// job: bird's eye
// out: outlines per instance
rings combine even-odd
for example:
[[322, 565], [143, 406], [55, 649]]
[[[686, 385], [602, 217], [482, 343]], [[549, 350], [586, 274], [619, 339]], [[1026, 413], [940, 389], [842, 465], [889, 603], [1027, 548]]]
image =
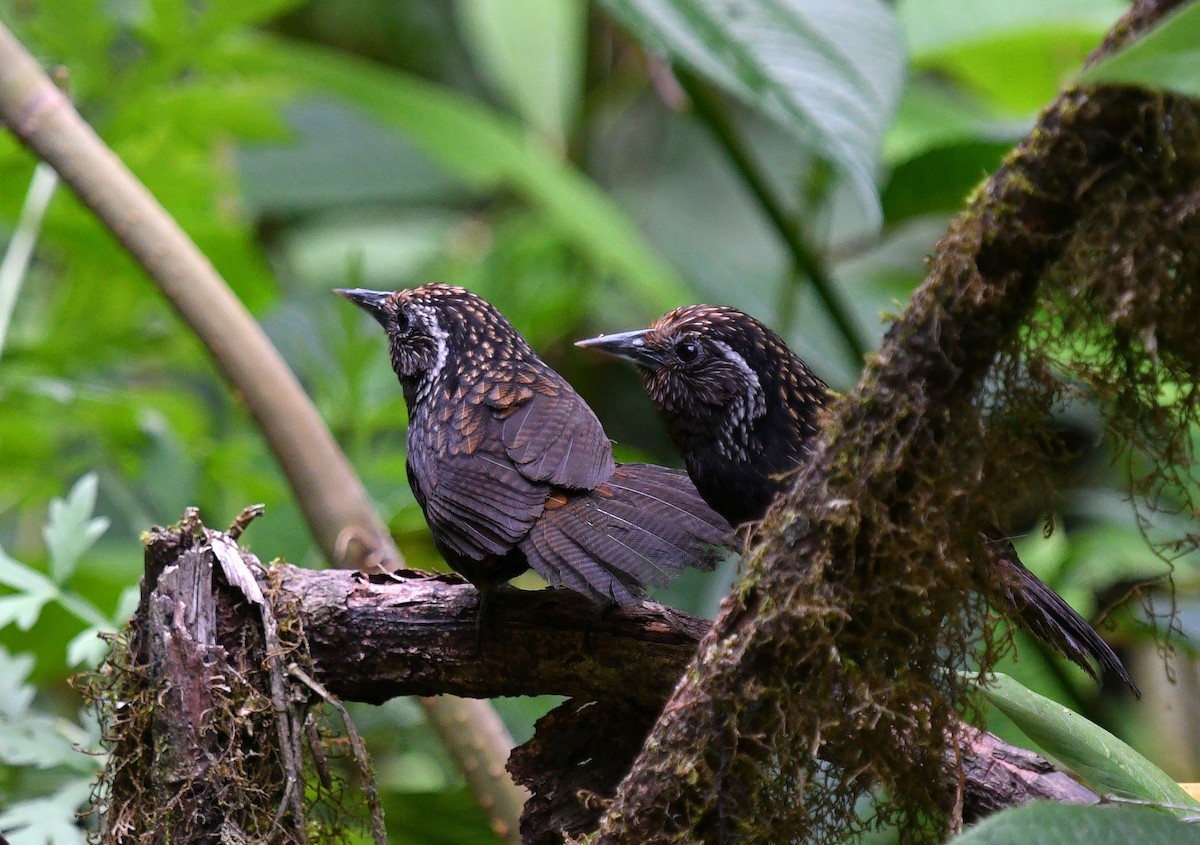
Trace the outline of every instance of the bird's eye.
[[679, 361], [685, 364], [689, 364], [693, 363], [699, 358], [700, 352], [700, 346], [695, 340], [691, 339], [680, 340], [675, 346], [674, 349], [675, 354]]
[[407, 332], [411, 325], [411, 319], [409, 313], [402, 308], [397, 310], [393, 320], [394, 325], [396, 332]]

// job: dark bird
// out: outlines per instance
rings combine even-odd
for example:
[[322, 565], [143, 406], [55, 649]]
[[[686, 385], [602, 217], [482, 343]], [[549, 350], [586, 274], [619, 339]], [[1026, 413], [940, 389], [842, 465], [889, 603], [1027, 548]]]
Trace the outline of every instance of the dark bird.
[[[804, 461], [818, 428], [820, 410], [829, 402], [830, 390], [786, 345], [779, 336], [760, 321], [731, 307], [698, 305], [679, 308], [663, 316], [649, 328], [580, 341], [576, 344], [636, 362], [646, 390], [703, 499], [736, 527], [761, 518], [776, 495], [789, 487], [791, 472]], [[986, 533], [1001, 568], [1006, 601], [1018, 620], [1033, 634], [1097, 677], [1089, 656], [1141, 695], [1118, 657], [1084, 618], [1023, 565], [1010, 543], [994, 533]]]
[[450, 567], [479, 588], [481, 620], [494, 587], [531, 567], [551, 585], [563, 585], [605, 604], [637, 604], [647, 585], [661, 586], [687, 566], [711, 570], [729, 537], [730, 525], [705, 504], [684, 472], [651, 465], [614, 463], [611, 445], [593, 411], [559, 374], [544, 363], [495, 307], [464, 288], [432, 283], [413, 289], [387, 292], [356, 289], [335, 291], [372, 315], [387, 331], [392, 366], [400, 380], [409, 414], [407, 476], [438, 548]]

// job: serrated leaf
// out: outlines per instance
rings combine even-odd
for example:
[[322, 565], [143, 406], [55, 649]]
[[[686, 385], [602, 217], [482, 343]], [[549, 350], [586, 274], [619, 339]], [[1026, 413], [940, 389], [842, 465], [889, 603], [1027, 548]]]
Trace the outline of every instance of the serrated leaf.
[[1096, 792], [1189, 808], [1172, 812], [1179, 817], [1200, 814], [1200, 803], [1194, 799], [1172, 778], [1128, 745], [1102, 728], [1054, 701], [1030, 690], [1007, 675], [997, 673], [979, 688], [987, 700], [1012, 720], [1022, 732], [1046, 751], [1075, 772]]
[[77, 811], [89, 801], [92, 790], [91, 779], [76, 779], [69, 782], [49, 797], [18, 802], [11, 805], [0, 816], [0, 829], [12, 845], [85, 845], [86, 837], [76, 818]]
[[4, 628], [10, 624], [15, 624], [23, 631], [29, 630], [36, 622], [43, 608], [53, 597], [53, 592], [31, 592], [22, 594], [0, 597], [0, 628]]
[[54, 498], [50, 503], [48, 520], [43, 529], [43, 536], [50, 555], [52, 576], [57, 583], [62, 584], [71, 576], [80, 558], [99, 538], [108, 529], [109, 521], [105, 516], [92, 518], [98, 487], [98, 478], [95, 473], [88, 473], [78, 480], [65, 499]]
[[23, 592], [53, 591], [53, 584], [43, 574], [8, 556], [0, 546], [0, 583], [13, 589]]
[[23, 716], [27, 711], [36, 691], [26, 683], [34, 664], [34, 657], [28, 654], [12, 655], [0, 645], [0, 688], [6, 691], [0, 698], [0, 717], [13, 719]]
[[754, 108], [759, 109], [790, 129], [803, 144], [836, 166], [852, 188], [862, 214], [871, 224], [878, 224], [881, 212], [873, 175], [884, 132], [896, 106], [904, 80], [905, 50], [899, 25], [891, 8], [878, 0], [763, 0], [759, 3], [740, 0], [607, 0], [606, 6], [648, 46], [695, 70]]
[[83, 665], [91, 667], [98, 665], [109, 652], [109, 644], [98, 636], [102, 629], [96, 626], [91, 626], [82, 631], [70, 640], [67, 647], [67, 660], [69, 666], [76, 667]]
[[137, 609], [141, 596], [140, 585], [134, 584], [122, 591], [118, 600], [116, 609], [113, 616], [113, 621], [119, 626], [129, 619]]
[[1036, 802], [1022, 807], [1010, 808], [991, 816], [952, 840], [950, 845], [1132, 845], [1200, 845], [1200, 827], [1173, 819], [1164, 813], [1150, 808], [1117, 806], [1105, 807], [1072, 805], [1047, 802]]
[[1200, 3], [1193, 2], [1164, 18], [1158, 25], [1126, 47], [1084, 71], [1080, 78], [1083, 82], [1128, 84], [1161, 88], [1192, 97], [1200, 97]]

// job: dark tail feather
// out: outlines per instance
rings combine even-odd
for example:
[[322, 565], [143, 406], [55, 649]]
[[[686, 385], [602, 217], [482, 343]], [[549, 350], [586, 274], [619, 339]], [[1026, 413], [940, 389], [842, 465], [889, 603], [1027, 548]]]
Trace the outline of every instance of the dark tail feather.
[[1031, 634], [1060, 652], [1098, 680], [1098, 675], [1089, 658], [1098, 662], [1102, 671], [1117, 676], [1140, 698], [1140, 691], [1118, 657], [1086, 620], [1082, 617], [1061, 597], [1026, 568], [1010, 545], [1005, 549], [1001, 549], [997, 557], [1007, 589], [1007, 597], [1020, 622]]
[[592, 491], [551, 498], [544, 513], [519, 545], [531, 567], [552, 584], [562, 583], [601, 600], [626, 605], [637, 604], [647, 585], [664, 586], [685, 567], [712, 569], [730, 541], [731, 527], [705, 504], [684, 472], [651, 465], [631, 464], [619, 466], [609, 480]]

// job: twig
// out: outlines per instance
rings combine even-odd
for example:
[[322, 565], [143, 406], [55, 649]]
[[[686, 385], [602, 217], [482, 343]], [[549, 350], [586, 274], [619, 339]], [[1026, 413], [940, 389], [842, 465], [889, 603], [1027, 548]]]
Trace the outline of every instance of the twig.
[[36, 167], [21, 212], [17, 227], [0, 264], [0, 355], [3, 354], [8, 329], [19, 292], [27, 272], [44, 213], [49, 204], [58, 183], [58, 176], [49, 165], [41, 161]]
[[361, 738], [348, 712], [342, 703], [328, 692], [323, 686], [292, 662], [287, 669], [289, 675], [307, 686], [328, 704], [336, 709], [341, 717], [361, 774], [363, 790], [371, 816], [373, 834], [377, 845], [387, 845], [386, 829], [384, 825], [381, 804], [375, 784], [370, 761]]
[[233, 540], [238, 540], [253, 520], [263, 515], [265, 511], [265, 504], [257, 504], [245, 507], [225, 533]]

